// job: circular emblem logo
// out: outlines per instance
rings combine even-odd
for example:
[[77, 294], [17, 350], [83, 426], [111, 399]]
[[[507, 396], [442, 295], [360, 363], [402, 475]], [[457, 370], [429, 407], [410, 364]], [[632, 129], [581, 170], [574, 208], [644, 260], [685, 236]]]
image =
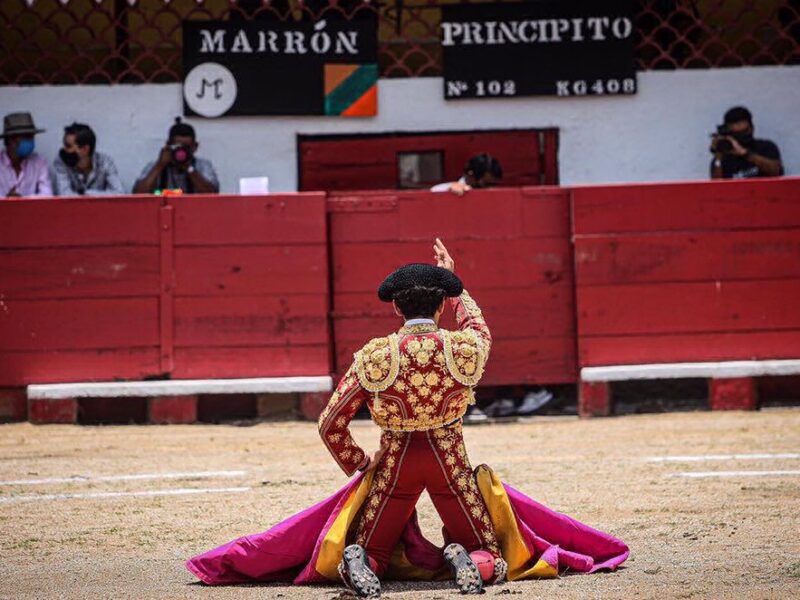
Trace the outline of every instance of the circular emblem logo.
[[193, 68], [184, 79], [183, 90], [184, 98], [189, 108], [200, 116], [212, 118], [224, 115], [235, 102], [237, 95], [237, 83], [231, 71], [226, 67], [218, 63], [206, 62]]

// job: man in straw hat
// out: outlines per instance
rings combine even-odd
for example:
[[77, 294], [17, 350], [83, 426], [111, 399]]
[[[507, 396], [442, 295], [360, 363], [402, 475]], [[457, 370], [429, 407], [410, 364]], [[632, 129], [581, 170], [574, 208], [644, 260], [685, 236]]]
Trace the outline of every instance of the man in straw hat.
[[46, 161], [35, 152], [34, 135], [45, 131], [36, 127], [29, 112], [10, 113], [4, 117], [2, 137], [5, 146], [0, 152], [0, 196], [7, 197], [34, 196], [53, 196], [50, 175]]

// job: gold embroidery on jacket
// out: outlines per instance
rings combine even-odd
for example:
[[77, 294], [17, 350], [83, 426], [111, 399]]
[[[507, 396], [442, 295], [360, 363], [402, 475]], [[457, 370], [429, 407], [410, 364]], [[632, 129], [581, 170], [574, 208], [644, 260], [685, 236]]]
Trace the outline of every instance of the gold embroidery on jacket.
[[454, 379], [463, 385], [470, 387], [476, 386], [483, 374], [486, 361], [485, 353], [476, 333], [470, 330], [451, 332], [443, 330], [444, 354], [448, 370]]
[[357, 376], [360, 384], [367, 392], [376, 393], [387, 390], [396, 380], [400, 365], [398, 337], [395, 333], [387, 337], [373, 339], [354, 355]]

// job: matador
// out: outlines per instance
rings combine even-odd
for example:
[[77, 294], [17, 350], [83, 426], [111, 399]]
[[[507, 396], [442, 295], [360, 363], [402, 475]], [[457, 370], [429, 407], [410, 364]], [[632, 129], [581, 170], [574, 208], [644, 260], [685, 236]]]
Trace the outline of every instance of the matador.
[[[474, 389], [483, 374], [491, 349], [492, 337], [480, 309], [454, 273], [454, 262], [439, 239], [434, 247], [438, 265], [409, 264], [388, 275], [378, 290], [379, 299], [393, 304], [395, 310], [406, 322], [398, 332], [371, 340], [354, 355], [354, 360], [320, 417], [319, 430], [324, 443], [347, 476], [358, 470], [374, 469], [373, 483], [357, 523], [354, 543], [346, 548], [339, 570], [345, 583], [360, 596], [374, 596], [380, 593], [380, 578], [423, 490], [427, 491], [443, 523], [447, 546], [443, 552], [463, 593], [480, 593], [485, 581], [502, 581], [507, 571], [485, 503], [474, 479], [462, 436], [462, 418], [474, 398]], [[372, 459], [354, 441], [347, 426], [365, 402], [376, 424], [382, 429], [380, 449]], [[438, 322], [448, 300], [455, 314], [458, 331], [440, 330]]]
[[[557, 577], [562, 570], [587, 573], [614, 569], [628, 558], [628, 548], [621, 540], [547, 508], [501, 481], [485, 464], [472, 469], [462, 436], [462, 421], [489, 359], [493, 339], [480, 309], [454, 272], [454, 261], [438, 238], [434, 247], [436, 264], [409, 264], [388, 275], [377, 292], [405, 322], [398, 332], [373, 339], [354, 354], [354, 360], [319, 417], [319, 432], [328, 450], [347, 476], [358, 475], [334, 495], [259, 534], [242, 537], [190, 559], [185, 566], [205, 584], [218, 585], [259, 581], [291, 581], [296, 584], [324, 583], [340, 579], [359, 597], [379, 597], [382, 578], [428, 580], [452, 577], [462, 593], [480, 594], [485, 584], [518, 579]], [[364, 404], [382, 431], [379, 449], [370, 457], [355, 441], [349, 430], [349, 423]], [[415, 505], [426, 489], [443, 523], [444, 549], [427, 540], [419, 527]], [[458, 330], [443, 330], [438, 322], [448, 303], [455, 314]]]

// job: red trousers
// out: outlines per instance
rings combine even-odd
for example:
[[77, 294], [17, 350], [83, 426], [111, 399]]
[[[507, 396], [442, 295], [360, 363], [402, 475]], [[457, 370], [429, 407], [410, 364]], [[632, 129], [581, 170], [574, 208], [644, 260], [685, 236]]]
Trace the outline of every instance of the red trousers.
[[501, 554], [484, 501], [478, 489], [464, 446], [460, 421], [449, 427], [419, 432], [398, 432], [384, 431], [381, 442], [387, 449], [376, 469], [372, 487], [365, 501], [357, 528], [356, 542], [365, 548], [368, 556], [377, 563], [376, 575], [381, 576], [387, 568], [391, 554], [423, 490], [427, 490], [444, 525], [446, 543], [456, 542], [464, 546], [468, 552], [483, 550], [498, 558]]

